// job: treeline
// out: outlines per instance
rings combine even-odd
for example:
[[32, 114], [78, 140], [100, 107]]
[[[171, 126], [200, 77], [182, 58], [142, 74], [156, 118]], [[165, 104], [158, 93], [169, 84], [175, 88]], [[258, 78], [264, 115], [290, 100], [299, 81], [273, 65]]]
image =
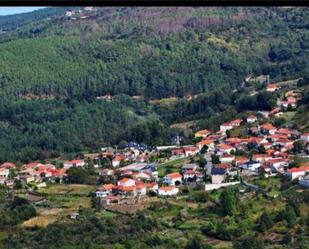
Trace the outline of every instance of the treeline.
[[157, 115], [149, 113], [143, 101], [137, 101], [133, 100], [127, 96], [117, 96], [113, 101], [109, 102], [105, 100], [97, 100], [90, 102], [83, 100], [64, 100], [60, 99], [50, 100], [21, 100], [1, 108], [0, 113], [1, 127], [0, 132], [1, 138], [0, 157], [0, 161], [13, 160], [27, 161], [57, 156], [61, 153], [69, 153], [84, 150], [98, 149], [103, 146], [110, 146], [121, 142], [130, 141], [145, 142], [150, 145], [167, 142], [170, 138], [169, 130], [165, 128]]
[[81, 210], [77, 220], [68, 224], [69, 223], [54, 223], [45, 228], [41, 228], [33, 231], [25, 230], [10, 237], [6, 242], [5, 248], [57, 248], [62, 247], [85, 248], [102, 248], [102, 245], [106, 246], [109, 245], [114, 247], [112, 248], [150, 248], [145, 242], [141, 240], [140, 234], [148, 233], [155, 230], [158, 226], [156, 220], [147, 217], [143, 214], [138, 214], [133, 217], [121, 215], [116, 218], [103, 219], [98, 217], [92, 210]]
[[[0, 220], [0, 228], [3, 229], [11, 228], [16, 225], [21, 223], [26, 220], [30, 219], [36, 215], [36, 210], [26, 199], [18, 197], [16, 197], [11, 201], [5, 201], [1, 203]], [[2, 188], [1, 191], [3, 191]]]
[[[220, 25], [212, 25], [208, 28], [202, 27], [190, 28], [178, 20], [177, 14], [184, 14], [187, 18], [197, 15], [203, 17], [211, 14], [223, 18], [225, 12], [231, 14], [231, 9], [222, 10], [194, 9], [190, 15], [183, 10], [171, 9], [170, 18], [177, 20], [168, 22], [175, 32], [162, 31], [158, 33], [153, 30], [156, 24], [164, 25], [164, 9], [158, 9], [158, 15], [151, 21], [148, 15], [126, 8], [119, 10], [104, 10], [103, 13], [83, 22], [64, 19], [45, 21], [30, 25], [28, 32], [24, 26], [17, 37], [0, 45], [0, 83], [3, 88], [4, 98], [29, 94], [75, 97], [95, 96], [124, 93], [130, 95], [142, 95], [152, 98], [159, 98], [173, 96], [181, 96], [209, 91], [221, 86], [237, 87], [248, 74], [270, 74], [272, 79], [280, 80], [285, 77], [300, 76], [307, 66], [306, 53], [301, 52], [306, 48], [307, 39], [303, 28], [293, 25], [293, 15], [297, 20], [302, 18], [304, 10], [297, 8], [283, 12], [276, 8], [271, 11], [261, 8], [243, 11], [245, 17], [220, 23]], [[135, 20], [138, 14], [145, 23], [145, 27]], [[36, 26], [40, 29], [36, 34], [32, 33]], [[118, 20], [111, 16], [115, 12]], [[267, 26], [263, 21], [268, 18]], [[131, 11], [134, 17], [130, 18]]]
[[[165, 120], [169, 123], [181, 122], [186, 121], [200, 119], [207, 119], [208, 123], [203, 125], [212, 128], [218, 128], [219, 124], [221, 124], [239, 113], [246, 111], [271, 110], [276, 105], [276, 94], [262, 91], [253, 96], [248, 96], [245, 89], [239, 88], [238, 91], [231, 91], [233, 90], [227, 87], [212, 91], [206, 94], [202, 94], [191, 100], [182, 99], [178, 100], [174, 104], [168, 105], [157, 104], [153, 106], [154, 111], [160, 115]], [[224, 113], [224, 115], [220, 114]]]

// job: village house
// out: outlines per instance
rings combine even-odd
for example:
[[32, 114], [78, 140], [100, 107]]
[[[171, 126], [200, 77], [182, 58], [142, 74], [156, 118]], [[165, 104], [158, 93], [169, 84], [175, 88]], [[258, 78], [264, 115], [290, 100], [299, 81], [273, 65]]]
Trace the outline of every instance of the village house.
[[66, 169], [62, 169], [64, 168], [60, 169], [48, 169], [49, 173], [50, 171], [52, 175], [52, 178], [53, 180], [58, 179], [61, 184], [63, 180], [63, 179], [66, 175]]
[[272, 92], [276, 91], [280, 89], [280, 86], [278, 84], [274, 83], [270, 84], [268, 84], [266, 90], [266, 91], [271, 92]]
[[44, 164], [37, 162], [30, 162], [32, 163], [24, 164], [22, 167], [22, 169], [26, 170], [30, 169], [34, 169], [41, 166], [44, 166]]
[[257, 121], [258, 120], [256, 116], [252, 115], [251, 115], [247, 117], [246, 122], [249, 123], [253, 123]]
[[135, 186], [136, 181], [132, 179], [128, 178], [124, 178], [119, 181], [117, 183], [118, 186], [125, 186], [123, 187]]
[[219, 157], [221, 163], [231, 163], [235, 160], [235, 156], [233, 155], [228, 154], [224, 154]]
[[264, 118], [269, 118], [270, 114], [270, 112], [268, 111], [258, 111], [258, 115], [259, 114]]
[[293, 108], [295, 108], [297, 103], [297, 101], [295, 97], [288, 97], [287, 100], [282, 102], [282, 108], [285, 109], [286, 109], [290, 106]]
[[184, 180], [191, 180], [195, 178], [195, 171], [191, 170], [188, 170], [184, 172], [183, 175]]
[[72, 167], [84, 167], [85, 165], [85, 161], [83, 160], [70, 160], [72, 161], [68, 161], [63, 164], [63, 167], [66, 169], [68, 169]]
[[261, 132], [265, 134], [271, 134], [271, 135], [275, 134], [275, 133], [277, 130], [276, 126], [275, 128], [271, 123], [265, 123], [259, 127]]
[[214, 142], [212, 141], [214, 140], [204, 139], [203, 140], [197, 143], [196, 144], [196, 145], [200, 151], [204, 146], [207, 146], [208, 148], [208, 150], [214, 150], [215, 146]]
[[158, 195], [161, 196], [170, 196], [177, 195], [177, 194], [179, 191], [180, 190], [176, 187], [172, 186], [162, 186], [164, 187], [160, 187], [158, 191]]
[[195, 133], [195, 137], [197, 138], [198, 137], [206, 138], [210, 133], [207, 129], [203, 129], [205, 130], [200, 130]]
[[75, 11], [66, 11], [65, 14], [65, 16], [70, 17], [74, 15], [75, 13]]
[[289, 164], [288, 159], [280, 158], [274, 158], [269, 160], [268, 159], [267, 164], [277, 171], [282, 171], [281, 169]]
[[187, 147], [183, 147], [185, 155], [185, 157], [189, 157], [194, 155], [198, 153], [199, 151], [199, 149], [197, 147], [193, 146], [185, 146]]
[[244, 163], [238, 166], [241, 168], [246, 169], [248, 169], [246, 170], [257, 172], [258, 170], [262, 165], [262, 163], [258, 161], [251, 160], [249, 161]]
[[0, 168], [0, 177], [4, 177], [2, 178], [7, 179], [9, 175], [10, 172], [9, 169], [5, 168]]
[[29, 174], [22, 174], [24, 175], [20, 175], [19, 178], [20, 180], [26, 184], [28, 184], [30, 182], [36, 181], [35, 180], [34, 176], [33, 176]]
[[135, 179], [146, 180], [150, 180], [152, 177], [150, 174], [142, 172], [134, 172], [132, 175], [133, 178]]
[[157, 193], [158, 191], [158, 187], [159, 189], [158, 184], [159, 183], [153, 182], [148, 182], [150, 183], [145, 183], [146, 185], [147, 191], [152, 191]]
[[2, 176], [0, 176], [0, 184], [5, 185], [6, 181], [6, 178]]
[[232, 146], [225, 144], [222, 143], [217, 146], [217, 150], [218, 154], [230, 154], [231, 152], [232, 151], [236, 149]]
[[305, 133], [300, 136], [300, 139], [304, 141], [305, 142], [309, 142], [309, 132], [307, 133]]
[[171, 152], [173, 156], [178, 157], [180, 158], [185, 157], [185, 151], [181, 148], [174, 148], [176, 149], [172, 149]]
[[119, 166], [121, 162], [125, 161], [125, 156], [123, 155], [117, 155], [113, 158], [112, 162], [112, 166], [114, 167], [118, 167]]
[[309, 175], [305, 175], [305, 176], [302, 177], [301, 175], [299, 178], [299, 185], [305, 188], [309, 188]]
[[213, 167], [211, 171], [211, 180], [212, 184], [219, 184], [224, 182], [227, 174], [227, 169], [218, 167]]
[[249, 160], [249, 158], [240, 156], [236, 156], [238, 157], [235, 157], [235, 165], [238, 166], [242, 164], [247, 163]]
[[14, 186], [14, 180], [12, 179], [6, 179], [5, 184], [8, 188], [12, 189]]
[[165, 183], [172, 186], [178, 185], [182, 183], [182, 175], [179, 173], [169, 173], [171, 174], [167, 174], [163, 179], [163, 183]]
[[183, 173], [184, 172], [189, 171], [189, 170], [196, 171], [198, 169], [198, 165], [195, 163], [191, 163], [189, 164], [184, 164], [181, 169]]
[[107, 196], [111, 194], [114, 188], [115, 190], [116, 186], [112, 184], [106, 184], [96, 190], [95, 195], [96, 193], [96, 197], [98, 197], [102, 198]]
[[14, 163], [10, 162], [6, 162], [2, 164], [1, 164], [0, 168], [12, 169], [16, 168], [16, 165]]
[[146, 195], [147, 193], [147, 189], [146, 184], [142, 182], [138, 182], [136, 185], [136, 194], [142, 196], [142, 195]]
[[221, 132], [225, 132], [234, 128], [234, 126], [230, 123], [224, 123], [220, 125], [220, 130]]
[[272, 157], [271, 155], [263, 154], [253, 154], [252, 156], [252, 160], [255, 161], [261, 162], [265, 162], [273, 158]]
[[306, 175], [307, 172], [309, 172], [309, 166], [304, 166], [302, 167], [296, 168], [292, 168], [287, 171], [286, 176], [291, 180], [293, 180]]
[[279, 139], [278, 139], [274, 142], [273, 143], [274, 147], [276, 145], [284, 146], [282, 147], [292, 148], [293, 146], [294, 141], [291, 140], [286, 138], [281, 138]]
[[287, 137], [291, 137], [292, 133], [292, 131], [290, 129], [286, 128], [281, 128], [279, 129], [274, 133], [284, 137], [285, 136]]
[[239, 127], [243, 121], [240, 119], [236, 119], [229, 122], [233, 127]]
[[113, 176], [114, 174], [114, 170], [112, 169], [104, 169], [99, 171], [99, 175], [104, 176]]

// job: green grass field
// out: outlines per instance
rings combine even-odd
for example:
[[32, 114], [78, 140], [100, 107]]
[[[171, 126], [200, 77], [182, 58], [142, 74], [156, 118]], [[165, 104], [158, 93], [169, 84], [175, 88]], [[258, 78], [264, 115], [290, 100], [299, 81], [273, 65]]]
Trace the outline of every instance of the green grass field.
[[103, 210], [99, 212], [99, 214], [101, 217], [108, 218], [114, 218], [118, 216], [118, 214], [116, 213], [104, 210]]
[[168, 173], [166, 172], [179, 172], [181, 166], [186, 163], [190, 161], [189, 160], [188, 158], [179, 158], [181, 159], [177, 159], [160, 164], [158, 166], [159, 177], [162, 177]]
[[75, 184], [53, 184], [49, 185], [45, 188], [40, 190], [40, 192], [46, 193], [49, 194], [69, 194], [73, 195], [75, 194], [79, 195], [88, 196], [90, 192], [94, 191], [96, 188], [97, 187], [93, 185]]

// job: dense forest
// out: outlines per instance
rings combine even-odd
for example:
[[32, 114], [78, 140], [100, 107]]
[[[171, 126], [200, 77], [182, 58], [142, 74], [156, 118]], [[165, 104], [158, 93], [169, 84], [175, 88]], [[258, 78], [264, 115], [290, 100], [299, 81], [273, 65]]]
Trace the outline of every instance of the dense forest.
[[[11, 160], [29, 161], [72, 152], [95, 149], [99, 147], [132, 140], [153, 145], [166, 143], [177, 131], [169, 128], [170, 123], [199, 119], [208, 119], [215, 113], [226, 111], [231, 116], [241, 110], [257, 110], [267, 99], [266, 108], [270, 108], [274, 102], [265, 93], [253, 100], [254, 105], [245, 105], [250, 101], [241, 95], [233, 94], [233, 89], [239, 89], [245, 78], [249, 75], [269, 74], [272, 81], [308, 76], [308, 11], [304, 8], [145, 8], [118, 8], [112, 7], [80, 12], [73, 17], [63, 15], [68, 8], [48, 8], [31, 13], [4, 17], [0, 17], [0, 26], [2, 33], [0, 40], [0, 138], [0, 161]], [[168, 108], [148, 104], [150, 100], [170, 97], [180, 98], [175, 104]], [[96, 98], [110, 94], [115, 97], [110, 101]], [[199, 95], [190, 102], [182, 98], [191, 95]], [[131, 98], [142, 95], [141, 99]], [[218, 125], [214, 121], [213, 130]]]

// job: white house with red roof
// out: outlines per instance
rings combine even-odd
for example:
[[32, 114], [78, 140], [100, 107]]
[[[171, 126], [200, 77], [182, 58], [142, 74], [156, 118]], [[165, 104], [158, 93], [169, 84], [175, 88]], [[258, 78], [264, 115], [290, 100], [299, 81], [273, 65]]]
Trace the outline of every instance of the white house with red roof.
[[235, 165], [238, 166], [242, 164], [247, 163], [250, 159], [247, 157], [241, 156], [237, 156], [235, 159]]
[[297, 99], [294, 97], [288, 97], [287, 100], [282, 102], [282, 107], [286, 109], [286, 107], [287, 109], [289, 105], [290, 106], [294, 108], [295, 108], [297, 103]]
[[72, 167], [84, 167], [86, 163], [85, 162], [84, 160], [70, 160], [72, 161], [68, 161], [63, 164], [64, 168], [67, 169], [71, 168]]
[[183, 177], [185, 180], [192, 179], [195, 177], [195, 171], [193, 170], [188, 170], [183, 173]]
[[143, 172], [134, 172], [132, 175], [133, 178], [136, 179], [150, 180], [152, 177], [150, 174]]
[[177, 195], [177, 194], [179, 191], [180, 190], [176, 187], [172, 186], [162, 186], [164, 187], [160, 187], [158, 190], [158, 195], [161, 196], [170, 196]]
[[209, 150], [213, 150], [214, 148], [214, 144], [213, 140], [205, 139], [203, 139], [203, 140], [197, 143], [196, 144], [196, 145], [200, 151], [202, 149], [205, 144], [207, 146]]
[[239, 127], [243, 121], [240, 119], [236, 119], [229, 122], [233, 127]]
[[277, 132], [277, 128], [275, 127], [270, 123], [266, 123], [264, 124], [259, 127], [261, 129], [259, 130], [265, 133], [272, 134], [272, 135], [275, 134], [276, 130]]
[[198, 153], [199, 151], [199, 149], [197, 147], [193, 146], [185, 146], [187, 147], [183, 147], [184, 152], [186, 157], [192, 156]]
[[123, 155], [117, 155], [113, 158], [112, 162], [112, 166], [114, 167], [118, 167], [119, 166], [121, 162], [125, 161], [125, 156]]
[[135, 186], [136, 182], [136, 181], [130, 178], [125, 178], [121, 179], [119, 182], [118, 180], [118, 184], [117, 182], [118, 186], [122, 186], [126, 187], [131, 186]]
[[227, 132], [225, 131], [230, 130], [234, 128], [233, 124], [232, 124], [228, 122], [226, 123], [224, 123], [220, 125], [220, 131], [223, 132]]
[[183, 183], [182, 182], [182, 176], [181, 174], [176, 172], [177, 173], [172, 173], [168, 174], [163, 178], [163, 182], [169, 185], [173, 186], [179, 184]]
[[297, 168], [292, 168], [288, 170], [286, 174], [289, 179], [292, 180], [293, 180], [306, 175], [307, 172], [309, 172], [309, 166], [305, 166]]
[[224, 154], [219, 157], [221, 158], [219, 158], [221, 163], [231, 163], [235, 160], [235, 156], [233, 155], [228, 154]]
[[8, 178], [10, 172], [9, 169], [5, 168], [0, 168], [0, 177], [2, 177], [6, 179], [7, 178]]
[[274, 83], [270, 84], [268, 84], [266, 90], [266, 91], [271, 92], [272, 92], [276, 91], [280, 89], [280, 86], [278, 84]]
[[288, 166], [289, 162], [288, 163], [288, 159], [282, 158], [274, 158], [267, 161], [268, 166], [269, 165], [276, 170], [278, 170], [283, 167], [286, 166]]
[[141, 182], [137, 182], [136, 185], [136, 194], [139, 195], [146, 195], [147, 191], [147, 185], [145, 183]]
[[37, 162], [30, 162], [32, 163], [25, 164], [23, 165], [23, 169], [27, 169], [25, 170], [30, 169], [34, 169], [40, 166], [44, 166], [44, 164]]
[[260, 162], [265, 162], [272, 159], [272, 156], [271, 155], [263, 154], [253, 154], [252, 156], [252, 160]]
[[272, 144], [274, 145], [278, 145], [289, 148], [290, 147], [292, 146], [293, 148], [293, 143], [295, 142], [291, 140], [286, 138], [281, 138], [277, 140]]
[[101, 197], [99, 198], [105, 197], [111, 194], [114, 188], [115, 190], [116, 186], [113, 184], [104, 184], [104, 185], [98, 188], [95, 193], [96, 193], [96, 197]]
[[290, 137], [292, 135], [292, 131], [290, 129], [286, 128], [281, 128], [279, 129], [274, 133], [282, 136]]
[[230, 154], [232, 150], [236, 150], [235, 149], [233, 146], [226, 144], [222, 143], [217, 146], [217, 151], [218, 149], [219, 154]]
[[157, 192], [159, 187], [158, 188], [158, 183], [154, 182], [149, 182], [151, 183], [145, 183], [146, 185], [146, 187], [148, 191], [152, 191]]
[[210, 133], [210, 131], [206, 129], [202, 130], [200, 130], [195, 133], [195, 137], [199, 137], [206, 138]]
[[15, 164], [11, 162], [6, 162], [2, 164], [1, 164], [0, 168], [4, 168], [11, 169], [16, 168], [16, 164]]
[[253, 123], [257, 121], [258, 120], [256, 116], [252, 115], [248, 116], [246, 120], [248, 124], [249, 123]]

